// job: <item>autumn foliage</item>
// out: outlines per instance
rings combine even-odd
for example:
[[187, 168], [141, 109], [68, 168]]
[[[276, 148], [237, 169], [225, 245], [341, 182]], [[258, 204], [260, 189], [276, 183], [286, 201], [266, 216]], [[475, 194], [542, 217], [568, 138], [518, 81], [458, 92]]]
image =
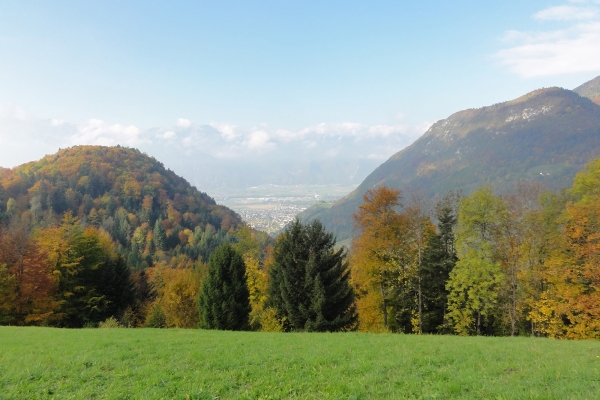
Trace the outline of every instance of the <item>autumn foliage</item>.
[[[496, 195], [486, 186], [454, 203], [455, 207], [446, 199], [436, 206], [437, 232], [425, 223], [419, 229], [414, 220], [416, 214], [403, 204], [400, 191], [383, 187], [368, 191], [355, 220], [359, 232], [354, 241], [352, 258], [353, 284], [357, 293], [360, 324], [359, 328], [366, 331], [445, 332], [467, 335], [530, 335], [575, 339], [600, 338], [600, 160], [596, 160], [575, 177], [573, 187], [562, 194], [552, 194], [535, 185], [519, 185], [514, 192], [501, 196]], [[422, 231], [426, 237], [426, 246], [422, 250], [417, 239]]]
[[[240, 254], [259, 271], [264, 267], [263, 253], [269, 242], [268, 235], [249, 231], [234, 212], [222, 206], [153, 159], [137, 150], [119, 147], [77, 146], [12, 169], [0, 169], [0, 324], [43, 325], [71, 327], [96, 326], [102, 321], [112, 318], [122, 327], [144, 326], [194, 328], [199, 324], [197, 299], [201, 284], [207, 273], [207, 261], [214, 250], [223, 243], [240, 243]], [[260, 320], [256, 319], [255, 328], [260, 329]], [[264, 288], [264, 282], [254, 286]]]

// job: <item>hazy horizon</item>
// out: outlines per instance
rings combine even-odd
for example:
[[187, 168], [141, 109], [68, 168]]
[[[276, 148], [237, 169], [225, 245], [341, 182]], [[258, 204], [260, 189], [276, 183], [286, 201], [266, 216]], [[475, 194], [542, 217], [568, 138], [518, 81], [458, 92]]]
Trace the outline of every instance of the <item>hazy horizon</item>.
[[204, 190], [269, 184], [357, 184], [386, 159], [418, 138], [432, 123], [462, 109], [480, 107], [509, 100], [541, 87], [559, 86], [571, 89], [600, 74], [600, 1], [573, 0], [550, 3], [541, 1], [483, 4], [479, 2], [399, 4], [395, 2], [332, 2], [239, 4], [234, 2], [171, 3], [167, 6], [140, 2], [105, 2], [101, 4], [59, 3], [3, 3], [0, 10], [0, 167], [12, 167], [56, 152], [59, 148], [81, 144], [120, 145], [139, 148]]

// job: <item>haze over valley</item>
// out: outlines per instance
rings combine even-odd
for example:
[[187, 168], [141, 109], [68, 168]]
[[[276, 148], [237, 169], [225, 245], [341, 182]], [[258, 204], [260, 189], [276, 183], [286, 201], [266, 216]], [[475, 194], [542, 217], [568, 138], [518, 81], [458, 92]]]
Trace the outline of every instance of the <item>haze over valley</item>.
[[[31, 9], [29, 18], [15, 8], [4, 9], [0, 39], [3, 61], [0, 70], [0, 166], [10, 168], [74, 145], [118, 145], [136, 148], [155, 158], [199, 189], [241, 213], [252, 224], [270, 231], [317, 201], [333, 202], [349, 193], [385, 161], [417, 140], [433, 123], [457, 111], [484, 106], [520, 96], [538, 88], [556, 86], [572, 89], [600, 73], [597, 55], [599, 14], [593, 1], [564, 2], [551, 5], [534, 0], [526, 4], [511, 2], [498, 5], [471, 3], [427, 7], [414, 4], [366, 3], [349, 10], [330, 2], [308, 13], [300, 5], [240, 5], [223, 14], [223, 6], [192, 5], [185, 14], [176, 8], [147, 9], [148, 18], [134, 18], [125, 23], [120, 5], [57, 7], [43, 6]], [[427, 19], [436, 29], [424, 29], [415, 14]], [[166, 18], [164, 23], [151, 23], [156, 15]], [[112, 29], [116, 36], [99, 34]], [[35, 21], [46, 21], [47, 29]], [[38, 64], [43, 72], [33, 72]]]

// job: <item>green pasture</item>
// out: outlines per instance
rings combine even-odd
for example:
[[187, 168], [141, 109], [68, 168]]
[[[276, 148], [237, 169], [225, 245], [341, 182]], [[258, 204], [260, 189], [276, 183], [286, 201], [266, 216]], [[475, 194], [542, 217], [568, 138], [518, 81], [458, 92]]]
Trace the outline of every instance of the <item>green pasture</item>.
[[269, 399], [273, 398], [340, 399], [422, 398], [427, 399], [463, 398], [484, 399], [593, 399], [600, 397], [600, 341], [564, 341], [530, 338], [501, 338], [342, 333], [333, 334], [303, 333], [288, 334], [191, 330], [127, 329], [90, 329], [74, 330], [43, 328], [0, 327], [0, 398], [13, 399], [53, 398], [60, 399], [238, 399]]

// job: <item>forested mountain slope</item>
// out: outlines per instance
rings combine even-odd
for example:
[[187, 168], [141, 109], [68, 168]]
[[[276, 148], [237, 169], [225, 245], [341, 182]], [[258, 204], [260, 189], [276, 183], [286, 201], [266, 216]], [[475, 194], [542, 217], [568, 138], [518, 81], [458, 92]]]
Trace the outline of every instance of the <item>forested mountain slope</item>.
[[[318, 218], [342, 240], [352, 236], [353, 228], [352, 216], [362, 201], [362, 195], [366, 190], [383, 185], [401, 189], [405, 193], [418, 192], [426, 199], [438, 199], [450, 190], [462, 190], [467, 194], [482, 185], [490, 185], [499, 192], [510, 190], [519, 182], [538, 182], [551, 189], [568, 187], [575, 174], [590, 160], [600, 156], [600, 106], [573, 91], [557, 88], [547, 88], [534, 91], [514, 100], [478, 109], [470, 109], [458, 112], [436, 123], [420, 138], [410, 146], [395, 154], [366, 178], [358, 188], [329, 208], [317, 205], [300, 214], [300, 218], [306, 220]], [[577, 89], [583, 94], [594, 98], [594, 87], [600, 82], [597, 78]]]
[[574, 89], [574, 91], [583, 97], [587, 97], [597, 104], [600, 104], [600, 75], [592, 80], [587, 82], [580, 86]]
[[4, 220], [18, 220], [23, 225], [40, 228], [55, 226], [65, 212], [70, 212], [85, 225], [93, 225], [106, 231], [118, 243], [119, 252], [123, 254], [131, 267], [143, 269], [153, 264], [159, 255], [169, 258], [173, 256], [184, 255], [191, 260], [202, 259], [206, 261], [210, 252], [227, 236], [229, 230], [242, 225], [240, 217], [230, 209], [216, 204], [212, 198], [193, 187], [184, 179], [164, 167], [162, 163], [134, 149], [120, 147], [78, 146], [61, 150], [38, 161], [32, 162], [10, 169], [0, 169], [0, 217], [4, 214]]

